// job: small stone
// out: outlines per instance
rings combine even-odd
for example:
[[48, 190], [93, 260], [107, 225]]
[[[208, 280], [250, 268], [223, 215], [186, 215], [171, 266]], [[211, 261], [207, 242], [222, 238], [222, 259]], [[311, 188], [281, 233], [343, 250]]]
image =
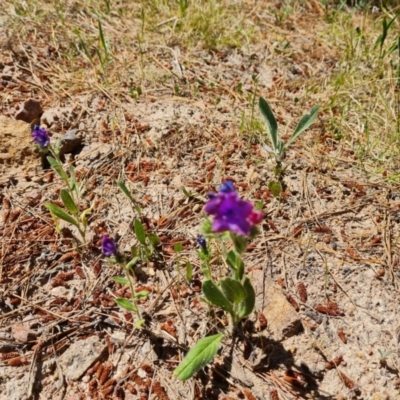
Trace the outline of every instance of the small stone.
[[82, 136], [78, 135], [78, 129], [74, 129], [70, 130], [62, 136], [61, 141], [60, 155], [66, 154], [70, 154], [80, 146], [81, 146], [82, 142]]
[[193, 208], [193, 212], [197, 212], [201, 210], [202, 208], [203, 207], [199, 204], [195, 204]]
[[37, 332], [32, 330], [28, 327], [22, 324], [18, 323], [17, 323], [12, 326], [12, 334], [15, 340], [26, 343], [30, 341], [35, 339], [37, 335]]
[[288, 347], [288, 351], [293, 354], [295, 354], [297, 351], [297, 347], [293, 345], [292, 345]]
[[23, 171], [28, 171], [33, 174], [40, 170], [42, 165], [41, 158], [37, 151], [33, 142], [30, 125], [22, 121], [15, 121], [14, 119], [3, 116], [0, 116], [0, 130], [2, 137], [0, 147], [0, 177], [15, 176], [19, 176], [24, 175]]
[[42, 114], [43, 110], [38, 100], [31, 98], [30, 98], [23, 103], [20, 109], [15, 116], [16, 120], [21, 120], [31, 124], [37, 122]]
[[265, 307], [261, 310], [268, 322], [268, 327], [272, 333], [275, 340], [279, 341], [290, 337], [298, 333], [302, 328], [301, 320], [298, 314], [287, 300], [282, 291], [282, 289], [273, 282], [267, 279], [263, 280], [263, 271], [255, 270], [252, 275], [251, 280], [256, 292], [256, 307], [259, 308]]
[[101, 341], [97, 336], [92, 336], [86, 339], [78, 341], [71, 345], [67, 351], [66, 351], [60, 356], [59, 361], [60, 365], [66, 379], [76, 381], [86, 372], [86, 370], [98, 360], [106, 349], [107, 345]]

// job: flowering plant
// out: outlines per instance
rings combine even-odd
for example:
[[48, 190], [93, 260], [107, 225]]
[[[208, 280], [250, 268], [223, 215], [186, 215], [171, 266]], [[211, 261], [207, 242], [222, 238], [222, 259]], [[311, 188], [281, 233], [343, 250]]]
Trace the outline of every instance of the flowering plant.
[[[229, 314], [232, 330], [236, 327], [241, 320], [251, 314], [255, 306], [255, 292], [250, 280], [245, 274], [244, 263], [241, 256], [246, 250], [248, 239], [254, 238], [258, 232], [256, 225], [262, 221], [262, 213], [254, 209], [253, 204], [240, 198], [231, 181], [227, 181], [222, 184], [218, 193], [212, 193], [208, 195], [209, 199], [204, 209], [207, 214], [213, 217], [212, 222], [207, 220], [203, 226], [203, 235], [198, 235], [197, 242], [200, 247], [198, 254], [201, 260], [201, 267], [206, 279], [202, 285], [203, 294], [209, 303], [220, 308]], [[175, 376], [182, 380], [186, 380], [213, 359], [218, 350], [219, 344], [223, 337], [223, 333], [206, 337], [197, 342], [174, 372]], [[222, 254], [225, 262], [231, 271], [231, 276], [214, 281], [211, 267], [212, 253], [212, 247], [207, 243], [207, 239], [220, 241], [223, 249]], [[232, 242], [232, 248], [228, 250], [226, 244], [226, 238]]]
[[85, 233], [87, 225], [87, 214], [91, 212], [92, 206], [82, 212], [79, 211], [78, 202], [81, 198], [81, 191], [76, 179], [75, 171], [72, 165], [69, 166], [68, 171], [64, 170], [63, 164], [60, 157], [60, 149], [61, 139], [57, 140], [54, 146], [51, 143], [50, 138], [45, 128], [41, 128], [35, 124], [32, 134], [33, 140], [41, 152], [50, 153], [52, 156], [47, 156], [47, 160], [52, 168], [66, 184], [66, 189], [61, 189], [60, 194], [61, 199], [67, 211], [55, 204], [50, 203], [46, 203], [45, 206], [50, 212], [55, 223], [57, 231], [60, 233], [61, 231], [57, 220], [61, 219], [75, 226], [78, 230], [85, 244]]
[[137, 304], [137, 300], [149, 295], [149, 291], [143, 290], [135, 293], [133, 285], [132, 278], [135, 277], [134, 265], [139, 261], [139, 257], [134, 257], [128, 262], [126, 261], [126, 257], [118, 251], [116, 242], [108, 236], [104, 235], [101, 242], [101, 248], [102, 252], [108, 259], [112, 263], [116, 263], [122, 266], [125, 273], [125, 277], [113, 277], [113, 280], [118, 283], [124, 285], [129, 285], [131, 296], [131, 301], [123, 297], [119, 297], [115, 298], [115, 302], [122, 308], [126, 309], [128, 311], [136, 313], [138, 320], [135, 324], [135, 327], [139, 327], [143, 325], [144, 321], [142, 318], [140, 310]]

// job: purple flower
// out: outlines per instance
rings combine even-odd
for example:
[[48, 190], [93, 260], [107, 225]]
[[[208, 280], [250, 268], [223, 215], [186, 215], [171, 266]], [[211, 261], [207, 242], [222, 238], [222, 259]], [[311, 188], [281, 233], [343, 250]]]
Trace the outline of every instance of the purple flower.
[[230, 231], [235, 234], [245, 236], [249, 236], [254, 225], [260, 223], [262, 219], [262, 213], [259, 211], [254, 211], [251, 203], [240, 198], [235, 190], [232, 181], [228, 181], [222, 184], [218, 194], [214, 196], [209, 196], [209, 200], [205, 206], [206, 213], [214, 217], [212, 227], [215, 232], [221, 232]]
[[229, 180], [225, 182], [220, 186], [220, 190], [219, 191], [223, 193], [229, 193], [236, 192], [234, 185], [235, 184], [231, 181]]
[[111, 255], [116, 255], [117, 251], [117, 247], [115, 242], [110, 238], [108, 236], [104, 235], [102, 239], [101, 245], [101, 249], [104, 255], [108, 257], [113, 256]]
[[199, 246], [204, 250], [208, 249], [207, 248], [207, 244], [206, 240], [203, 235], [198, 235], [196, 241]]
[[44, 128], [41, 128], [37, 125], [35, 125], [32, 133], [33, 139], [33, 141], [41, 147], [44, 148], [48, 147], [50, 143], [50, 138], [47, 132]]

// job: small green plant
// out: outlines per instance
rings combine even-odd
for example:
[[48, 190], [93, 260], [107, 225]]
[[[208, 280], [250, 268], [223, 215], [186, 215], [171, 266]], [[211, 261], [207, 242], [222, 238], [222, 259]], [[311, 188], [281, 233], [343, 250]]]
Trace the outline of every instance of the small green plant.
[[134, 222], [134, 230], [137, 238], [139, 242], [138, 246], [133, 246], [131, 250], [134, 257], [139, 257], [140, 259], [148, 264], [151, 260], [154, 255], [156, 248], [160, 245], [160, 240], [158, 236], [154, 234], [146, 232], [141, 222], [137, 218]]
[[[104, 74], [107, 68], [114, 60], [111, 51], [111, 47], [109, 41], [106, 40], [104, 35], [103, 28], [101, 21], [98, 18], [98, 24], [99, 40], [98, 45], [95, 49], [95, 53], [100, 63], [102, 73]], [[79, 47], [84, 53], [92, 65], [95, 65], [95, 61], [92, 55], [86, 42], [83, 38], [79, 30], [75, 30], [79, 40]]]
[[190, 261], [180, 254], [183, 250], [183, 246], [181, 242], [178, 242], [174, 244], [174, 250], [176, 254], [175, 260], [176, 268], [177, 266], [178, 275], [181, 275], [181, 267], [185, 267], [185, 277], [187, 282], [190, 283], [192, 279], [193, 275], [193, 267]]
[[124, 297], [118, 297], [113, 300], [122, 308], [128, 311], [136, 313], [138, 321], [133, 325], [138, 328], [142, 326], [144, 322], [142, 318], [140, 310], [137, 304], [137, 300], [147, 297], [150, 291], [143, 290], [136, 293], [133, 284], [132, 279], [135, 275], [134, 266], [139, 260], [139, 256], [133, 256], [129, 262], [127, 262], [125, 255], [118, 252], [116, 243], [112, 239], [105, 235], [102, 239], [101, 247], [103, 254], [107, 257], [109, 262], [114, 264], [117, 263], [122, 267], [125, 273], [125, 277], [121, 276], [118, 276], [111, 278], [116, 282], [123, 285], [129, 285], [131, 296], [131, 300], [129, 300]]
[[61, 200], [67, 211], [55, 204], [46, 202], [45, 206], [50, 212], [54, 220], [57, 232], [62, 233], [59, 224], [59, 219], [66, 221], [77, 228], [84, 244], [86, 244], [85, 236], [87, 225], [87, 215], [92, 211], [93, 205], [82, 212], [79, 209], [79, 201], [82, 197], [80, 188], [77, 182], [75, 171], [71, 164], [66, 172], [60, 158], [60, 151], [61, 139], [57, 140], [54, 146], [51, 145], [49, 135], [45, 129], [35, 125], [32, 135], [34, 141], [41, 152], [50, 153], [52, 156], [47, 156], [47, 160], [52, 168], [60, 177], [66, 185], [66, 189], [61, 189], [60, 194]]
[[[128, 311], [136, 313], [138, 320], [134, 326], [138, 328], [142, 326], [144, 322], [142, 318], [140, 310], [137, 304], [137, 300], [145, 297], [150, 293], [145, 290], [135, 293], [132, 279], [136, 276], [134, 268], [138, 262], [147, 263], [154, 257], [155, 250], [160, 243], [159, 237], [154, 234], [146, 232], [143, 225], [140, 220], [135, 219], [133, 225], [135, 234], [139, 245], [131, 247], [131, 258], [128, 262], [126, 255], [120, 253], [117, 248], [115, 241], [106, 235], [103, 236], [101, 246], [102, 253], [105, 255], [110, 263], [119, 264], [123, 269], [125, 273], [125, 277], [118, 276], [113, 278], [114, 281], [123, 285], [129, 285], [131, 294], [131, 299], [121, 298], [115, 298], [115, 302], [122, 308]], [[124, 183], [118, 179], [116, 183], [121, 190], [131, 202], [134, 210], [140, 217], [141, 213], [141, 209], [131, 193]]]
[[[154, 234], [145, 232], [143, 225], [139, 219], [135, 219], [133, 225], [134, 231], [139, 243], [138, 246], [134, 246], [131, 248], [132, 256], [137, 257], [144, 262], [149, 263], [153, 257], [156, 249], [160, 244], [160, 240], [158, 236]], [[129, 190], [126, 186], [122, 181], [117, 180], [116, 182], [119, 187], [122, 191], [128, 198], [131, 202], [134, 209], [140, 217], [141, 213], [141, 210], [138, 204], [133, 197]]]
[[399, 15], [400, 13], [397, 13], [388, 23], [386, 17], [383, 18], [382, 23], [382, 32], [379, 36], [375, 43], [374, 48], [373, 47], [374, 51], [379, 45], [380, 58], [385, 58], [386, 54], [390, 54], [394, 52], [397, 48], [397, 40], [393, 43], [387, 51], [384, 51], [384, 45], [388, 34], [391, 27]]
[[[245, 266], [242, 256], [246, 249], [248, 240], [255, 237], [258, 232], [256, 225], [262, 221], [262, 213], [254, 209], [253, 205], [239, 197], [231, 181], [227, 181], [221, 185], [219, 193], [209, 193], [209, 200], [205, 207], [205, 212], [213, 217], [213, 222], [207, 219], [203, 226], [203, 235], [199, 235], [197, 239], [199, 246], [198, 255], [201, 261], [201, 269], [204, 275], [205, 279], [202, 285], [202, 290], [206, 301], [211, 305], [216, 306], [228, 314], [230, 318], [230, 327], [233, 332], [243, 318], [248, 317], [254, 309], [256, 296], [249, 277], [245, 276]], [[213, 359], [217, 352], [221, 341], [224, 335], [219, 333], [203, 338], [197, 342], [174, 372], [175, 376], [182, 380], [188, 379]], [[219, 243], [223, 250], [222, 255], [223, 260], [230, 272], [230, 276], [215, 280], [212, 265], [217, 257], [212, 256], [213, 247], [208, 244], [206, 240], [214, 240]], [[227, 241], [231, 243], [231, 250], [227, 249]]]
[[268, 103], [264, 98], [260, 97], [259, 100], [259, 109], [265, 120], [268, 128], [267, 131], [272, 147], [271, 148], [264, 144], [264, 148], [276, 158], [277, 162], [281, 162], [285, 156], [285, 152], [301, 133], [308, 129], [314, 122], [317, 116], [319, 105], [314, 106], [309, 113], [303, 116], [289, 139], [286, 143], [278, 136], [278, 125], [273, 113]]
[[303, 116], [288, 141], [284, 142], [278, 135], [278, 125], [274, 115], [268, 103], [264, 98], [260, 97], [259, 100], [259, 109], [265, 120], [267, 125], [267, 134], [272, 148], [263, 143], [263, 146], [265, 150], [273, 155], [276, 162], [274, 172], [278, 179], [278, 181], [271, 181], [268, 186], [274, 196], [278, 197], [282, 191], [282, 180], [284, 169], [282, 165], [282, 162], [285, 156], [286, 151], [299, 135], [310, 127], [316, 119], [319, 107], [319, 105], [314, 106], [309, 113]]

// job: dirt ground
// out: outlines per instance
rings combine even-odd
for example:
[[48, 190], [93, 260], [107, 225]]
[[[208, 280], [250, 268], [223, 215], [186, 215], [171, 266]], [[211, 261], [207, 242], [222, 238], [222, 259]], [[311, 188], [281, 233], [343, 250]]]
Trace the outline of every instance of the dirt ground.
[[[384, 179], [396, 161], [376, 175], [362, 167], [352, 139], [341, 140], [330, 121], [343, 117], [340, 105], [330, 108], [330, 99], [336, 92], [325, 84], [343, 61], [343, 51], [329, 37], [330, 24], [319, 1], [307, 1], [279, 25], [267, 5], [278, 8], [278, 2], [243, 2], [243, 13], [264, 40], [252, 40], [238, 47], [209, 48], [202, 43], [188, 47], [182, 39], [169, 36], [171, 23], [162, 21], [153, 32], [139, 41], [140, 13], [123, 27], [112, 14], [103, 25], [105, 36], [133, 32], [130, 48], [115, 46], [109, 66], [92, 65], [82, 51], [73, 59], [67, 59], [68, 42], [54, 40], [54, 34], [61, 34], [52, 14], [40, 21], [25, 15], [20, 33], [14, 33], [5, 11], [0, 13], [0, 81], [1, 112], [11, 133], [3, 127], [1, 150], [0, 295], [0, 399], [249, 399], [400, 399], [400, 302], [399, 283], [400, 187]], [[262, 231], [245, 255], [246, 269], [257, 290], [257, 310], [234, 339], [228, 333], [214, 362], [184, 383], [171, 374], [191, 346], [201, 337], [225, 329], [226, 316], [202, 302], [200, 265], [195, 251], [206, 195], [228, 179], [233, 180], [241, 196], [251, 201], [264, 201]], [[44, 203], [60, 201], [59, 193], [63, 185], [32, 145], [29, 125], [14, 120], [23, 103], [30, 98], [38, 100], [43, 110], [39, 122], [55, 139], [75, 128], [81, 141], [65, 154], [65, 165], [73, 163], [84, 194], [80, 209], [93, 205], [87, 233], [87, 247], [75, 248], [72, 231], [66, 226], [60, 236]], [[161, 244], [152, 262], [138, 264], [136, 290], [150, 290], [150, 295], [139, 303], [147, 323], [141, 330], [133, 327], [135, 316], [115, 305], [114, 297], [129, 297], [129, 290], [110, 278], [123, 274], [117, 265], [109, 265], [100, 252], [101, 235], [108, 234], [118, 241], [119, 249], [127, 255], [137, 242], [131, 223], [139, 216], [115, 183], [117, 179], [124, 180], [141, 208], [145, 229], [161, 237]], [[268, 99], [285, 137], [303, 114], [316, 104], [322, 105], [317, 122], [286, 152], [285, 190], [277, 200], [267, 188], [274, 175], [274, 162], [259, 142], [260, 113], [252, 104], [254, 95]], [[294, 309], [301, 326], [294, 335], [276, 335], [263, 312], [267, 294], [275, 290]], [[71, 2], [68, 13], [85, 27], [83, 17], [90, 21], [82, 4]], [[182, 267], [188, 258], [194, 266], [192, 282], [185, 281]], [[358, 23], [361, 13], [347, 8], [341, 11]], [[177, 256], [172, 247], [180, 241], [184, 251]], [[227, 272], [220, 265], [215, 274]], [[181, 187], [194, 194], [186, 197]], [[359, 121], [352, 115], [355, 131]]]

